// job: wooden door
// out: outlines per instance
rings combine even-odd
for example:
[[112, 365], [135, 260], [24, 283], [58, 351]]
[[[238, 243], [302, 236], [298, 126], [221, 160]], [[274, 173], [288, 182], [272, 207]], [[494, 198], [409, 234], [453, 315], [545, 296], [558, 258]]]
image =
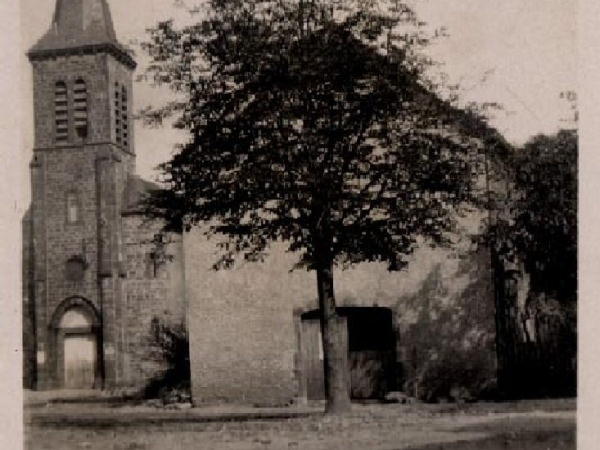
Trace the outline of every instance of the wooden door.
[[312, 400], [325, 399], [324, 378], [323, 355], [320, 322], [317, 318], [308, 320], [302, 320], [302, 344], [304, 367], [304, 371], [306, 379], [307, 399]]
[[72, 389], [92, 389], [94, 386], [97, 354], [96, 341], [94, 335], [90, 333], [84, 334], [66, 334], [64, 338], [64, 370], [65, 388]]

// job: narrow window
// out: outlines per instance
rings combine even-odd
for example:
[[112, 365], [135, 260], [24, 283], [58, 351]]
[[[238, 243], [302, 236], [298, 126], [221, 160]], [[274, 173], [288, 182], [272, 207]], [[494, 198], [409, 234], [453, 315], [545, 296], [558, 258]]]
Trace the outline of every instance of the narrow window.
[[78, 199], [75, 193], [72, 192], [67, 194], [67, 221], [72, 224], [79, 222], [79, 216]]
[[158, 258], [156, 253], [152, 252], [149, 255], [150, 263], [149, 278], [157, 278], [158, 274], [159, 267], [159, 263]]
[[58, 81], [55, 86], [54, 98], [55, 120], [55, 138], [57, 142], [64, 142], [68, 140], [68, 108], [67, 87], [65, 83], [61, 81]]
[[163, 246], [166, 244], [165, 239], [163, 234], [159, 233], [154, 235], [153, 242], [157, 247], [155, 250], [151, 251], [148, 255], [148, 259], [149, 265], [147, 271], [147, 278], [157, 278], [161, 279], [165, 277], [165, 264], [169, 257], [165, 255]]
[[164, 278], [164, 274], [165, 262], [163, 258], [158, 253], [154, 252], [150, 252], [147, 256], [146, 278], [153, 279], [160, 279]]
[[78, 137], [82, 139], [87, 138], [88, 132], [88, 116], [87, 93], [86, 83], [80, 79], [74, 83], [74, 118], [75, 130]]
[[115, 128], [116, 142], [121, 145], [122, 139], [121, 114], [121, 92], [119, 84], [115, 82], [114, 93], [115, 91], [114, 106]]
[[121, 100], [122, 105], [121, 106], [121, 114], [122, 136], [122, 143], [126, 148], [128, 144], [128, 97], [126, 88], [123, 85], [122, 89]]

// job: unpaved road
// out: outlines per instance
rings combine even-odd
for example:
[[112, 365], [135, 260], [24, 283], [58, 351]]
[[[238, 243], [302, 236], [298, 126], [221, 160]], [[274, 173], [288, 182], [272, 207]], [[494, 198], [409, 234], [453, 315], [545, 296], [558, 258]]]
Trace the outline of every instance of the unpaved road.
[[[201, 421], [154, 420], [144, 423], [144, 417], [150, 417], [147, 410], [119, 408], [103, 409], [96, 406], [51, 406], [37, 409], [39, 416], [46, 420], [36, 420], [34, 410], [26, 422], [26, 448], [32, 450], [62, 450], [79, 449], [102, 450], [168, 450], [172, 449], [225, 450], [279, 450], [294, 449], [317, 450], [398, 450], [402, 449], [437, 450], [495, 450], [504, 449], [545, 450], [575, 450], [575, 419], [574, 402], [548, 402], [435, 407], [424, 405], [355, 405], [352, 414], [342, 417], [325, 417], [319, 414], [303, 417], [271, 420]], [[103, 421], [78, 421], [78, 411], [91, 417], [96, 412]], [[115, 419], [112, 423], [106, 420], [107, 414]], [[48, 420], [55, 412], [57, 420]]]

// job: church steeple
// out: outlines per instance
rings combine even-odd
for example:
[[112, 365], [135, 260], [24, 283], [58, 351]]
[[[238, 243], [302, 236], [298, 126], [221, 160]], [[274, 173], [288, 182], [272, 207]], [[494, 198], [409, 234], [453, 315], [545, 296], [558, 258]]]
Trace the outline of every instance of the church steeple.
[[108, 50], [129, 66], [135, 67], [135, 63], [127, 51], [117, 40], [109, 7], [106, 0], [56, 0], [56, 7], [50, 28], [30, 50], [28, 54], [31, 60], [50, 55], [78, 52], [94, 49]]
[[91, 152], [99, 151], [96, 145], [109, 143], [130, 156], [134, 155], [132, 128], [132, 77], [136, 64], [131, 54], [117, 40], [107, 0], [57, 0], [50, 28], [29, 51], [28, 55], [33, 67], [35, 113], [35, 149], [44, 149], [86, 145]]

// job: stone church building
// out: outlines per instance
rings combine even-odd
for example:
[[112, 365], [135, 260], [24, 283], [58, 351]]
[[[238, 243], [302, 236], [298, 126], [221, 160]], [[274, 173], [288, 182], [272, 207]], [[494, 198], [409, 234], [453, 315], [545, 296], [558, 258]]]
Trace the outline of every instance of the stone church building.
[[138, 208], [138, 199], [153, 185], [136, 176], [132, 112], [132, 76], [137, 63], [117, 40], [107, 3], [103, 0], [58, 0], [50, 28], [28, 53], [33, 68], [34, 144], [33, 158], [30, 165], [32, 202], [24, 221], [23, 247], [25, 384], [40, 389], [110, 387], [142, 384], [160, 368], [160, 361], [152, 358], [147, 338], [149, 321], [156, 317], [173, 316], [175, 320], [183, 321], [184, 307], [181, 240], [170, 245], [175, 256], [167, 268], [154, 257], [151, 244], [158, 225], [140, 226], [144, 221]]
[[[135, 175], [136, 153], [132, 122], [133, 76], [137, 63], [117, 39], [106, 0], [58, 0], [49, 31], [27, 53], [33, 69], [34, 147], [30, 166], [32, 203], [23, 221], [23, 300], [24, 386], [35, 389], [141, 389], [169, 368], [153, 337], [153, 327], [157, 322], [184, 326], [189, 340], [192, 397], [195, 403], [228, 402], [273, 405], [323, 397], [323, 368], [315, 274], [300, 270], [289, 272], [298, 258], [277, 243], [272, 246], [270, 256], [262, 263], [239, 263], [232, 270], [214, 271], [218, 238], [207, 240], [201, 229], [168, 238], [165, 259], [155, 252], [160, 224], [145, 218], [138, 202], [154, 185]], [[392, 390], [407, 390], [416, 396], [428, 377], [448, 378], [444, 393], [460, 389], [452, 371], [460, 372], [467, 389], [481, 390], [495, 375], [494, 330], [494, 303], [489, 270], [489, 254], [480, 251], [461, 258], [455, 254], [469, 249], [436, 250], [424, 245], [415, 253], [407, 271], [391, 275], [381, 264], [364, 264], [336, 273], [336, 298], [347, 323], [352, 397], [377, 398]]]

